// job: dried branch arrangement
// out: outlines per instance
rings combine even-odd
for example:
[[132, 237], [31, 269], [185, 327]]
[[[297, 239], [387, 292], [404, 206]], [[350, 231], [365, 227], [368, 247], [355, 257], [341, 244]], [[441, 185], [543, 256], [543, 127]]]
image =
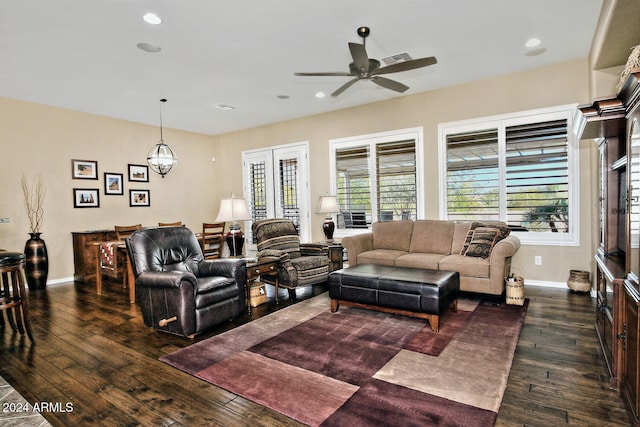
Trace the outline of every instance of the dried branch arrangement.
[[30, 186], [26, 178], [23, 174], [22, 179], [22, 187], [24, 198], [24, 204], [30, 223], [30, 232], [35, 233], [39, 232], [42, 224], [44, 211], [43, 208], [43, 204], [45, 193], [42, 181], [42, 177], [39, 174], [34, 180]]

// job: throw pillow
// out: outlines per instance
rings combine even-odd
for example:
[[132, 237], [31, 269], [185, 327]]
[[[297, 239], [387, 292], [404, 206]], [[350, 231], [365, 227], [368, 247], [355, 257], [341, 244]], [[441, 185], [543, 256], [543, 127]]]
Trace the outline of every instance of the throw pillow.
[[497, 241], [500, 231], [492, 227], [477, 227], [474, 231], [470, 242], [467, 249], [463, 255], [467, 256], [485, 258], [485, 259], [489, 257], [492, 249]]
[[498, 232], [497, 236], [496, 243], [501, 240], [505, 238], [510, 234], [510, 230], [507, 226], [498, 224], [486, 224], [479, 222], [471, 222], [465, 241], [462, 248], [460, 252], [461, 255], [465, 255], [473, 236], [474, 231], [479, 227], [483, 227], [496, 229]]

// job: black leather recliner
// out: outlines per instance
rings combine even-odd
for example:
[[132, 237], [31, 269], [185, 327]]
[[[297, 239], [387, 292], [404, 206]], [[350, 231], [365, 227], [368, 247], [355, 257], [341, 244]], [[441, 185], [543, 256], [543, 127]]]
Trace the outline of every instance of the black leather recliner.
[[136, 298], [141, 307], [144, 321], [147, 326], [167, 332], [192, 338], [219, 323], [230, 320], [242, 313], [245, 307], [246, 261], [239, 259], [226, 259], [204, 260], [200, 244], [192, 231], [185, 227], [162, 227], [144, 229], [134, 232], [126, 241], [135, 277]]

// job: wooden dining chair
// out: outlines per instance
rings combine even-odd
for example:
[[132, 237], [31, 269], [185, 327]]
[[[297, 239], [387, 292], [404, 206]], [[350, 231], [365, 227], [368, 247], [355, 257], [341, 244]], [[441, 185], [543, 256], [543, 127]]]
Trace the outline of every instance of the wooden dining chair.
[[[135, 231], [142, 228], [142, 224], [128, 226], [114, 226], [116, 237], [116, 241], [102, 242], [96, 243], [97, 247], [97, 266], [96, 291], [99, 296], [102, 292], [102, 275], [118, 280], [122, 276], [122, 284], [124, 288], [128, 288], [127, 259], [128, 257], [124, 243], [125, 239]], [[134, 294], [133, 289], [130, 289], [130, 294]]]
[[178, 222], [160, 222], [157, 224], [161, 227], [179, 226], [183, 226], [182, 222], [180, 221], [176, 221]]
[[135, 224], [137, 225], [127, 226], [114, 226], [116, 234], [116, 239], [122, 241], [123, 241], [135, 231], [140, 229], [142, 228], [142, 224]]
[[212, 259], [221, 258], [224, 240], [225, 222], [219, 222], [217, 223], [203, 223], [202, 233], [199, 237], [201, 248], [205, 259]]

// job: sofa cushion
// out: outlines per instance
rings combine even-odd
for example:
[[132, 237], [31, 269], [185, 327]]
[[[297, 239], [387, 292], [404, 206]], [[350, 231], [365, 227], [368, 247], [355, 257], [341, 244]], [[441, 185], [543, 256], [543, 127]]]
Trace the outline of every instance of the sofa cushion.
[[438, 270], [439, 261], [443, 259], [447, 255], [439, 254], [415, 253], [408, 253], [410, 254], [403, 255], [399, 257], [395, 260], [395, 266], [399, 267], [418, 268], [436, 270]]
[[400, 221], [377, 222], [372, 224], [373, 238], [373, 249], [387, 249], [408, 252], [409, 250], [414, 224], [414, 221], [406, 220]]
[[439, 270], [455, 271], [459, 272], [461, 277], [467, 277], [488, 278], [490, 271], [490, 258], [470, 257], [457, 254], [453, 254], [445, 257], [439, 262]]
[[427, 253], [449, 255], [451, 249], [455, 223], [451, 221], [441, 220], [418, 220], [414, 222], [413, 233], [411, 237], [411, 243], [409, 251], [412, 253]]
[[477, 227], [474, 231], [470, 242], [464, 254], [466, 256], [486, 258], [490, 256], [492, 250], [497, 241], [500, 231], [495, 228], [489, 227]]
[[375, 250], [368, 251], [358, 254], [357, 263], [360, 264], [370, 264], [387, 265], [394, 266], [396, 259], [403, 255], [408, 253], [405, 251], [401, 251], [389, 249], [373, 249]]
[[496, 241], [496, 243], [506, 237], [510, 234], [510, 229], [504, 223], [498, 222], [492, 222], [490, 221], [485, 223], [479, 222], [472, 222], [469, 227], [464, 244], [459, 253], [465, 255], [474, 233], [475, 229], [479, 227], [487, 227], [494, 228], [498, 231]]

